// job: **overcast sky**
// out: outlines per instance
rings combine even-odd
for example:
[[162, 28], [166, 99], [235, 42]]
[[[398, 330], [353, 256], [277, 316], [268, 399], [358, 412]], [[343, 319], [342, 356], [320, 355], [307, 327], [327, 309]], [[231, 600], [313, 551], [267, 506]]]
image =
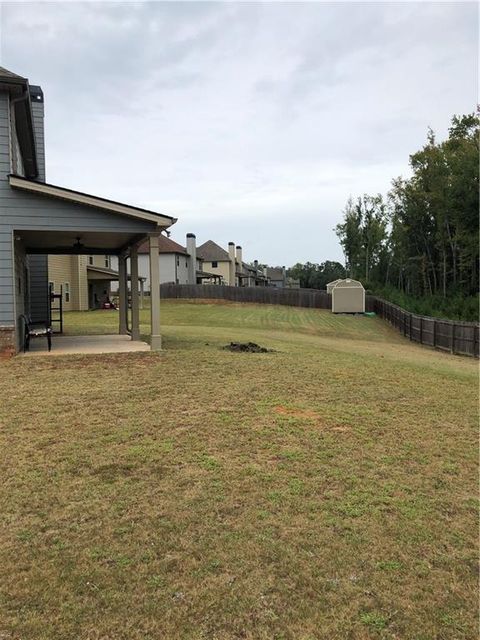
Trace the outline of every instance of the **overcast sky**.
[[244, 247], [244, 259], [288, 266], [298, 262], [343, 258], [333, 229], [349, 196], [387, 191], [392, 177], [408, 174], [408, 155], [423, 145], [429, 125], [443, 138], [453, 114], [472, 112], [476, 106], [478, 38], [478, 6], [474, 3], [185, 3], [66, 3], [2, 3], [1, 12], [0, 64], [42, 86], [45, 95], [47, 176], [49, 182], [160, 211], [179, 218], [171, 236], [182, 243], [186, 232], [195, 232], [199, 243], [211, 238], [224, 246], [231, 240]]

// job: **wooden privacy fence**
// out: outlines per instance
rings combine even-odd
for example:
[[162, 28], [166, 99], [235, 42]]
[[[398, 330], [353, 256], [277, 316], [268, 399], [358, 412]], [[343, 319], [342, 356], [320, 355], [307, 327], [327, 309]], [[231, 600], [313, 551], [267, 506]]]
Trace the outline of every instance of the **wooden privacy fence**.
[[[365, 311], [373, 311], [388, 322], [411, 340], [427, 346], [438, 348], [455, 354], [479, 357], [479, 325], [476, 323], [444, 320], [410, 313], [398, 306], [371, 295], [365, 295]], [[277, 288], [273, 287], [235, 287], [220, 285], [180, 285], [167, 283], [161, 285], [161, 298], [218, 299], [240, 302], [248, 302], [268, 304], [277, 304], [308, 308], [331, 309], [331, 295], [322, 290]]]
[[479, 357], [479, 323], [445, 320], [411, 313], [398, 306], [379, 298], [374, 298], [374, 304], [373, 309], [376, 314], [390, 323], [411, 340], [428, 346], [438, 348], [455, 354]]
[[268, 287], [237, 287], [221, 285], [181, 285], [165, 283], [161, 285], [161, 297], [168, 298], [189, 298], [220, 299], [241, 302], [248, 302], [270, 304], [276, 304], [303, 307], [331, 309], [331, 295], [325, 291], [310, 289], [296, 289]]

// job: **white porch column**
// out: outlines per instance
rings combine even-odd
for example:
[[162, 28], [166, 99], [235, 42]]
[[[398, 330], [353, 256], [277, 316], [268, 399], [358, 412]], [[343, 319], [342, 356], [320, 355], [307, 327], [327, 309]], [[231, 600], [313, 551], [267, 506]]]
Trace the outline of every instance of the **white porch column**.
[[121, 255], [118, 259], [119, 283], [119, 334], [123, 335], [127, 334], [127, 276], [126, 257]]
[[137, 247], [132, 247], [130, 253], [130, 260], [131, 284], [130, 288], [131, 294], [131, 340], [140, 340], [139, 304], [138, 277], [138, 251]]
[[140, 309], [143, 310], [144, 306], [144, 282], [143, 277], [140, 281]]
[[151, 235], [149, 239], [150, 286], [151, 324], [151, 351], [161, 350], [160, 319], [160, 284], [159, 261], [159, 241], [158, 236]]

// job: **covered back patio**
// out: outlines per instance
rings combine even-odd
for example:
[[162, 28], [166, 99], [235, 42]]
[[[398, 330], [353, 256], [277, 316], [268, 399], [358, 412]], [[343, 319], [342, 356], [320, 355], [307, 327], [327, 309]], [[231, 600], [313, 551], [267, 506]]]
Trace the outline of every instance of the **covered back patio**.
[[[47, 321], [49, 313], [48, 255], [114, 255], [118, 257], [118, 336], [53, 337], [52, 352], [76, 353], [89, 352], [101, 353], [150, 349], [161, 350], [159, 248], [159, 235], [175, 222], [174, 218], [142, 209], [43, 183], [36, 182], [15, 176], [9, 176], [18, 215], [12, 226], [12, 257], [14, 265], [14, 294], [12, 298], [12, 314], [14, 322], [16, 351], [21, 351], [23, 344], [24, 316], [35, 322]], [[139, 312], [142, 294], [138, 272], [138, 246], [148, 238], [151, 291], [149, 346], [140, 340]], [[32, 352], [47, 351], [44, 340], [31, 340]], [[130, 315], [128, 284], [130, 280]]]

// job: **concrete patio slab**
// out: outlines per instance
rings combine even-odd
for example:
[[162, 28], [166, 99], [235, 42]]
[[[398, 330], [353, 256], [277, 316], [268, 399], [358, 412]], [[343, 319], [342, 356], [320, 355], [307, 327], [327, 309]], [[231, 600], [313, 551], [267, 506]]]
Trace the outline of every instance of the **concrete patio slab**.
[[18, 354], [23, 357], [68, 355], [75, 354], [90, 354], [123, 353], [150, 351], [150, 345], [142, 341], [132, 341], [129, 335], [114, 335], [69, 336], [52, 336], [52, 350], [48, 352], [46, 339], [38, 338], [31, 340], [29, 352], [24, 353], [22, 352]]

